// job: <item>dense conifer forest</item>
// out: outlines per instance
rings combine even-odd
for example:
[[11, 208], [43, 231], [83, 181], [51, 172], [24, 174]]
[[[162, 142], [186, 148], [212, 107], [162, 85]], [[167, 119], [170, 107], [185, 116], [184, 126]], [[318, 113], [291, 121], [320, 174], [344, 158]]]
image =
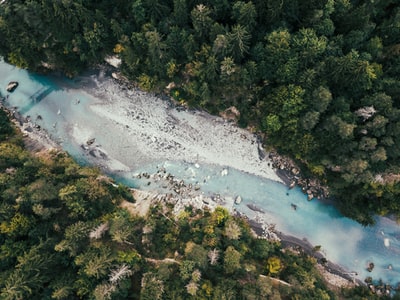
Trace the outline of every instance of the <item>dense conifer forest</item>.
[[173, 215], [170, 206], [154, 205], [144, 218], [123, 208], [119, 204], [134, 201], [128, 188], [118, 185], [95, 169], [77, 165], [66, 153], [55, 150], [32, 153], [25, 149], [22, 136], [11, 126], [5, 113], [0, 109], [0, 300], [30, 299], [185, 299], [316, 299], [387, 299], [373, 294], [365, 287], [330, 291], [315, 266], [316, 260], [297, 250], [282, 249], [279, 243], [255, 237], [245, 219], [232, 216], [224, 208], [200, 211], [188, 207], [178, 215]]
[[5, 0], [0, 3], [0, 54], [12, 64], [35, 71], [61, 70], [71, 77], [103, 60], [106, 55], [118, 55], [122, 60], [121, 70], [144, 90], [164, 92], [167, 85], [172, 82], [170, 95], [178, 101], [216, 113], [234, 105], [240, 112], [239, 126], [252, 128], [266, 137], [268, 144], [296, 159], [308, 176], [315, 176], [328, 185], [342, 212], [364, 224], [373, 223], [372, 214], [400, 214], [400, 74], [400, 6], [397, 0], [263, 0], [241, 1], [217, 0], [61, 0]]
[[[0, 55], [12, 64], [38, 72], [60, 70], [71, 77], [104, 61], [106, 55], [118, 55], [122, 60], [121, 71], [144, 90], [169, 93], [176, 101], [216, 113], [234, 105], [240, 112], [239, 125], [251, 128], [266, 137], [267, 143], [296, 159], [308, 176], [316, 176], [328, 185], [342, 212], [364, 224], [372, 223], [372, 214], [400, 213], [400, 6], [397, 0], [354, 1], [348, 0], [264, 0], [242, 1], [218, 0], [96, 0], [6, 0], [0, 2]], [[128, 188], [118, 185], [95, 169], [77, 165], [66, 153], [56, 151], [33, 154], [25, 149], [22, 137], [0, 109], [0, 299], [367, 299], [382, 299], [365, 288], [330, 291], [314, 266], [316, 261], [303, 253], [282, 249], [278, 243], [254, 237], [246, 220], [229, 215], [225, 209], [197, 211], [189, 207], [176, 217], [168, 206], [153, 206], [147, 216], [140, 217], [120, 207], [121, 202], [135, 202]], [[172, 89], [166, 92], [165, 87], [172, 82]]]
[[121, 70], [144, 90], [163, 92], [166, 85], [174, 82], [170, 95], [178, 101], [216, 113], [234, 105], [240, 112], [239, 126], [250, 127], [266, 136], [268, 143], [299, 161], [308, 176], [315, 176], [328, 185], [342, 212], [364, 224], [373, 223], [372, 214], [400, 213], [400, 103], [400, 8], [397, 0], [358, 1], [354, 0], [256, 0], [250, 1], [198, 0], [65, 0], [61, 1], [45, 0], [5, 0], [0, 3], [0, 54], [12, 64], [35, 71], [61, 70], [70, 77], [102, 61], [106, 55], [118, 55], [122, 60]]

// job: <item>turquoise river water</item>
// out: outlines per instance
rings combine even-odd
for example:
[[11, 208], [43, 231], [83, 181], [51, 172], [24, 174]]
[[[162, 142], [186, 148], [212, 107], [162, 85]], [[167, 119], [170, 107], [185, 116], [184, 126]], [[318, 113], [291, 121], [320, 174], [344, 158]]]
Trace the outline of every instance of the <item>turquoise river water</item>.
[[[227, 176], [220, 176], [224, 166], [202, 164], [198, 165], [182, 161], [160, 160], [152, 163], [147, 162], [133, 170], [125, 170], [117, 175], [120, 181], [134, 187], [148, 189], [147, 185], [139, 180], [135, 180], [132, 174], [143, 171], [155, 173], [157, 166], [163, 166], [170, 173], [190, 183], [201, 185], [201, 190], [207, 193], [216, 193], [227, 196], [241, 195], [243, 202], [235, 208], [253, 218], [256, 212], [248, 208], [245, 204], [253, 204], [265, 211], [259, 215], [270, 223], [274, 223], [279, 231], [301, 238], [306, 238], [312, 245], [322, 245], [322, 251], [329, 260], [342, 266], [351, 273], [356, 272], [355, 278], [362, 280], [369, 276], [395, 286], [400, 282], [400, 226], [388, 218], [376, 217], [376, 226], [365, 227], [341, 215], [333, 206], [316, 201], [307, 201], [306, 196], [298, 189], [289, 190], [281, 183], [230, 168]], [[100, 100], [85, 92], [85, 88], [70, 80], [52, 77], [39, 76], [0, 62], [0, 92], [2, 96], [7, 96], [6, 105], [14, 107], [24, 116], [34, 116], [40, 114], [43, 119], [41, 124], [62, 146], [67, 151], [81, 163], [90, 163], [82, 152], [82, 148], [73, 139], [69, 139], [69, 129], [74, 121], [78, 119], [90, 123], [102, 122], [89, 108], [90, 104]], [[13, 80], [19, 81], [19, 86], [14, 93], [7, 93], [5, 89], [8, 83]], [[367, 266], [371, 261], [376, 266], [372, 272], [367, 272]], [[69, 118], [60, 116], [60, 106], [63, 114]], [[293, 210], [292, 203], [297, 205], [297, 210]], [[79, 99], [80, 105], [72, 104]], [[106, 137], [112, 140], [112, 134]], [[104, 128], [104, 135], [108, 128]]]

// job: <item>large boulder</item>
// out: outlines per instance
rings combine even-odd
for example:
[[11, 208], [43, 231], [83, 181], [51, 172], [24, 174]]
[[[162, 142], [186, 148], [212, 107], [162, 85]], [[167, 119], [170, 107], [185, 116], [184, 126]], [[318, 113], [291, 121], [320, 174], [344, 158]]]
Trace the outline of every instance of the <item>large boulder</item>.
[[235, 200], [235, 204], [239, 205], [242, 201], [242, 199], [240, 195], [238, 195]]
[[15, 91], [14, 90], [18, 87], [19, 83], [15, 81], [12, 81], [8, 83], [6, 90], [11, 93]]

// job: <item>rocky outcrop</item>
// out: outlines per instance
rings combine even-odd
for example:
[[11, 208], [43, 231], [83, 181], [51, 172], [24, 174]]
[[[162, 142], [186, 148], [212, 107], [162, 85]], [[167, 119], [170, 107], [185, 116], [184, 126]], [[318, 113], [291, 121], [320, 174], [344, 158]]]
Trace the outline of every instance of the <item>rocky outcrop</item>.
[[242, 201], [242, 199], [240, 195], [236, 197], [235, 200], [235, 204], [239, 205]]
[[10, 81], [12, 82], [9, 82], [6, 88], [7, 92], [11, 92], [10, 93], [14, 92], [17, 87], [18, 87], [19, 83], [15, 81]]
[[24, 144], [27, 149], [33, 152], [39, 152], [43, 150], [54, 149], [60, 149], [60, 146], [54, 141], [50, 137], [46, 130], [42, 130], [40, 125], [32, 121], [30, 116], [24, 117], [18, 112], [16, 107], [8, 108], [0, 101], [0, 109], [4, 110], [7, 114], [11, 121], [19, 128], [22, 133]]
[[140, 173], [135, 175], [136, 178], [144, 181], [148, 185], [162, 187], [163, 191], [155, 193], [150, 199], [153, 204], [158, 203], [168, 203], [173, 205], [173, 212], [177, 215], [187, 207], [191, 207], [195, 209], [206, 209], [213, 210], [218, 206], [223, 206], [232, 208], [234, 203], [234, 197], [224, 197], [218, 194], [209, 195], [200, 191], [200, 185], [189, 183], [177, 178], [173, 175], [167, 172], [164, 167], [159, 167], [156, 173], [152, 174], [145, 172]]
[[367, 277], [365, 280], [365, 282], [372, 293], [377, 295], [380, 296], [384, 296], [382, 295], [389, 296], [390, 296], [392, 291], [394, 290], [398, 292], [400, 291], [400, 285], [396, 286], [398, 287], [393, 287], [389, 284], [385, 283], [381, 280], [378, 280], [378, 282], [373, 281], [372, 277]]
[[293, 188], [297, 186], [301, 187], [303, 191], [307, 196], [308, 200], [312, 200], [314, 198], [323, 199], [327, 199], [329, 196], [329, 192], [328, 187], [322, 185], [318, 179], [314, 178], [304, 178], [301, 173], [300, 169], [293, 160], [287, 157], [279, 155], [275, 152], [269, 152], [269, 159], [271, 160], [273, 168], [275, 168], [278, 175], [285, 183], [289, 188]]
[[256, 212], [264, 213], [264, 210], [256, 205], [254, 204], [247, 204], [247, 207], [252, 210]]
[[87, 140], [86, 144], [89, 146], [90, 146], [94, 143], [96, 139], [94, 138], [90, 138], [92, 139]]

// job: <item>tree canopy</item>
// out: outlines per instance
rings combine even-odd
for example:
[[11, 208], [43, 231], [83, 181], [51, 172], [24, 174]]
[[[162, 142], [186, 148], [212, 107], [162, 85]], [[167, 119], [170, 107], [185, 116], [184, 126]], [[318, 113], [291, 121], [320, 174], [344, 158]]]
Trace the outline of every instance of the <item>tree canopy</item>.
[[[64, 152], [49, 150], [33, 154], [24, 149], [21, 138], [12, 134], [0, 142], [0, 299], [199, 299], [336, 299], [336, 294], [329, 290], [315, 267], [316, 260], [303, 252], [283, 250], [278, 242], [255, 237], [246, 219], [230, 215], [226, 209], [219, 207], [213, 211], [207, 210], [200, 211], [189, 207], [175, 216], [171, 204], [154, 204], [144, 218], [120, 206], [121, 202], [134, 201], [127, 187], [118, 185], [95, 169], [79, 166]], [[342, 299], [352, 299], [359, 294], [371, 299], [379, 299], [367, 289], [361, 288], [353, 291], [344, 290]], [[13, 128], [6, 117], [4, 122]]]
[[162, 92], [169, 82], [176, 83], [169, 94], [178, 101], [216, 113], [234, 105], [240, 112], [239, 125], [254, 128], [281, 152], [295, 158], [309, 175], [318, 177], [329, 186], [343, 213], [365, 224], [371, 223], [373, 214], [400, 213], [399, 197], [400, 193], [399, 168], [400, 123], [399, 90], [400, 8], [396, 0], [363, 1], [349, 0], [304, 1], [300, 0], [204, 1], [175, 0], [85, 1], [16, 0], [1, 2], [0, 7], [0, 54], [17, 66], [33, 70], [58, 69], [72, 76], [85, 68], [103, 61], [105, 55], [116, 54], [122, 59], [121, 70], [144, 89]]

